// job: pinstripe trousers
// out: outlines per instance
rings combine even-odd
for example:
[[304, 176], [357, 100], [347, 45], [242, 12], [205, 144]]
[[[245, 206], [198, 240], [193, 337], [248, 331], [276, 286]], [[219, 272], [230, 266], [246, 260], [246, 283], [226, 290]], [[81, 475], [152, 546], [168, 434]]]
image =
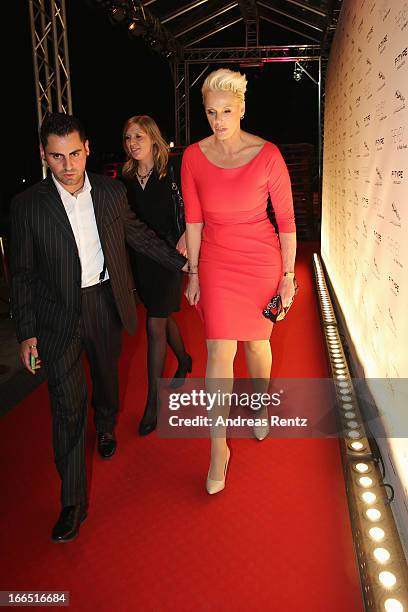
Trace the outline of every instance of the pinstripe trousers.
[[118, 391], [118, 370], [117, 365], [121, 347], [121, 333], [122, 325], [116, 307], [109, 281], [82, 290], [82, 302], [79, 326], [68, 348], [60, 359], [54, 364], [44, 359], [44, 364], [48, 377], [48, 384], [52, 415], [54, 459], [61, 481], [61, 499], [62, 507], [87, 502], [85, 448], [87, 417], [87, 388], [82, 359], [84, 350], [87, 355], [90, 367], [92, 383], [92, 402], [94, 409], [94, 422], [98, 432], [111, 432], [115, 425], [119, 406]]

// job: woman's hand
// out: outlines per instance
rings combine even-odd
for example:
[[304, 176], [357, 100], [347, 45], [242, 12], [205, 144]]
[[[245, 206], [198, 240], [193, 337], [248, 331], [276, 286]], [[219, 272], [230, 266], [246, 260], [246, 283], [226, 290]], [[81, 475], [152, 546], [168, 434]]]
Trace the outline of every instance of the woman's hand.
[[177, 251], [182, 255], [185, 256], [187, 256], [187, 249], [186, 244], [185, 231], [180, 238], [176, 246]]
[[281, 297], [282, 306], [285, 308], [289, 306], [292, 302], [295, 294], [295, 290], [294, 279], [290, 277], [283, 277], [279, 284], [277, 292]]
[[189, 274], [189, 278], [187, 287], [185, 293], [185, 295], [190, 305], [195, 305], [199, 302], [200, 296], [200, 291], [198, 274]]

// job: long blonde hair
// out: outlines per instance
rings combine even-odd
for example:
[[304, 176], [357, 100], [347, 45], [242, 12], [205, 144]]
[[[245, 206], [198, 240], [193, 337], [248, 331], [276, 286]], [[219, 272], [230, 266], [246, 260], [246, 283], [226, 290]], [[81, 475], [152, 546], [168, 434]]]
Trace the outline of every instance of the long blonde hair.
[[123, 167], [123, 175], [132, 178], [136, 175], [137, 165], [137, 161], [132, 158], [128, 151], [125, 138], [129, 127], [133, 125], [138, 126], [149, 135], [153, 143], [153, 155], [154, 165], [160, 179], [166, 176], [169, 155], [168, 150], [168, 145], [164, 139], [157, 124], [150, 116], [144, 115], [130, 117], [124, 125], [122, 138], [123, 146], [127, 156], [127, 160]]

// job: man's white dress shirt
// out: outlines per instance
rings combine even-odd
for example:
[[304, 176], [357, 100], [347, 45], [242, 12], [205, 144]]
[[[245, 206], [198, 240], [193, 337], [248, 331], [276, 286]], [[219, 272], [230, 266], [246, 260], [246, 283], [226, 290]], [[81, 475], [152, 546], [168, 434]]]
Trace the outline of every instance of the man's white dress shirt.
[[[82, 288], [94, 285], [99, 282], [104, 263], [104, 258], [95, 216], [93, 203], [91, 193], [92, 188], [86, 173], [83, 188], [72, 195], [52, 176], [61, 198], [73, 231], [77, 246], [81, 264], [81, 286]], [[106, 269], [104, 280], [109, 279], [109, 275]]]

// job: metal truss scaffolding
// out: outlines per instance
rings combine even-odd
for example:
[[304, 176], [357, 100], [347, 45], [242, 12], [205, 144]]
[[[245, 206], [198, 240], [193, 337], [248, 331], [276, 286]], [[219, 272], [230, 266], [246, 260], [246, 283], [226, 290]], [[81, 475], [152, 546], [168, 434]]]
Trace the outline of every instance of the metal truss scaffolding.
[[[38, 125], [42, 124], [44, 117], [49, 113], [57, 111], [72, 114], [72, 99], [71, 94], [65, 5], [65, 0], [29, 0], [29, 7], [35, 86], [37, 107]], [[43, 175], [45, 176], [45, 169], [43, 165]]]
[[[269, 46], [206, 48], [184, 48], [184, 61], [173, 61], [173, 70], [175, 98], [175, 130], [177, 146], [184, 146], [190, 143], [190, 111], [189, 106], [190, 90], [201, 77], [210, 64], [252, 64], [274, 62], [292, 62], [319, 61], [320, 69], [320, 56], [321, 50], [319, 45], [304, 45]], [[196, 64], [206, 64], [205, 69], [190, 83], [190, 66]]]

